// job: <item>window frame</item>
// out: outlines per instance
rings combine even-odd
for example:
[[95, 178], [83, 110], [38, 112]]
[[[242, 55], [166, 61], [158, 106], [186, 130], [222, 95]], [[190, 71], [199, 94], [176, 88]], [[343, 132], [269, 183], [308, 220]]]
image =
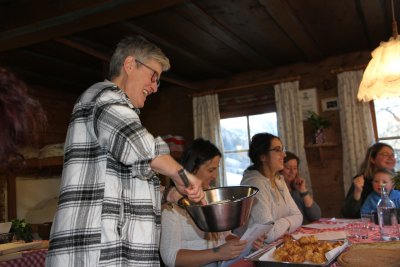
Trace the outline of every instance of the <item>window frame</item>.
[[[271, 113], [275, 113], [277, 117], [277, 110], [272, 110], [274, 111], [270, 111], [253, 114], [249, 114], [236, 116], [221, 118], [220, 117], [220, 122], [221, 124], [221, 120], [226, 119], [242, 117], [246, 117], [246, 127], [247, 139], [250, 145], [251, 138], [251, 134], [250, 136], [251, 131], [250, 126], [250, 117], [252, 116], [266, 114]], [[223, 186], [229, 186], [228, 183], [228, 177], [226, 169], [227, 164], [226, 166], [225, 155], [228, 154], [241, 153], [246, 152], [244, 153], [248, 154], [249, 148], [248, 146], [247, 149], [229, 150], [225, 150], [225, 147], [222, 152], [222, 157], [224, 168], [224, 172], [222, 176], [223, 177], [223, 181], [222, 182]], [[278, 123], [277, 121], [276, 130], [278, 130]], [[222, 132], [222, 128], [221, 126], [221, 130]], [[222, 137], [222, 133], [221, 131], [221, 135]]]

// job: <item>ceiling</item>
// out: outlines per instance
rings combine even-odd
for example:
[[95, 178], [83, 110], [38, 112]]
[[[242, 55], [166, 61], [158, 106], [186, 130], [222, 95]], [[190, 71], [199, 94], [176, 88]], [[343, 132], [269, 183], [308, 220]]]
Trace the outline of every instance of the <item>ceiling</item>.
[[[117, 0], [0, 0], [0, 64], [8, 66], [28, 83], [42, 85], [59, 90], [82, 91], [95, 82], [102, 80], [106, 77], [108, 62], [116, 44], [122, 37], [132, 34], [140, 34], [159, 45], [171, 60], [172, 69], [162, 76], [161, 88], [172, 84], [184, 86], [196, 91], [196, 82], [212, 79], [225, 79], [244, 72], [269, 69], [294, 63], [318, 61], [328, 57], [356, 51], [372, 50], [382, 41], [388, 40], [391, 35], [391, 25], [392, 17], [390, 1], [378, 0], [198, 0], [187, 1], [173, 0], [145, 0], [141, 1]], [[400, 0], [394, 0], [395, 14], [400, 18]]]

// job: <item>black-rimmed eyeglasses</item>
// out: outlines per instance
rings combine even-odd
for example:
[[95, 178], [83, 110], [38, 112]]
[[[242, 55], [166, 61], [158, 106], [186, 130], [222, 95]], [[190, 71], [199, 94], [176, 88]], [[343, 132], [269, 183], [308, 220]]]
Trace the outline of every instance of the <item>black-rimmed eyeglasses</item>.
[[286, 148], [284, 147], [275, 147], [266, 151], [273, 151], [277, 153], [284, 153], [286, 152]]
[[136, 62], [144, 66], [150, 70], [154, 72], [153, 73], [151, 77], [151, 80], [154, 84], [154, 81], [157, 85], [158, 88], [160, 85], [159, 75], [157, 71], [152, 68], [144, 63], [136, 59], [135, 58], [135, 62]]

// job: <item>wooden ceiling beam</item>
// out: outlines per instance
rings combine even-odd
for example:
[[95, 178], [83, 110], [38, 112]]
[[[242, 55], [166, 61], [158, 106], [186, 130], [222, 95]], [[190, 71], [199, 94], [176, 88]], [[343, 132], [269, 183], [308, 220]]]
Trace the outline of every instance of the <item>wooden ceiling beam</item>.
[[259, 0], [260, 4], [262, 4], [270, 16], [274, 19], [276, 23], [287, 35], [289, 39], [293, 40], [293, 42], [305, 55], [310, 61], [322, 58], [322, 53], [315, 42], [308, 33], [301, 21], [296, 17], [287, 1], [275, 0]]
[[64, 79], [62, 78], [40, 73], [36, 71], [28, 70], [26, 68], [22, 68], [17, 66], [12, 66], [12, 70], [19, 74], [17, 75], [22, 78], [24, 82], [31, 83], [30, 86], [36, 84], [40, 84], [40, 86], [46, 86], [50, 88], [55, 88], [54, 92], [65, 90], [71, 91], [80, 92], [89, 85], [81, 82], [76, 79]]
[[64, 38], [58, 38], [54, 40], [62, 44], [71, 48], [73, 48], [84, 53], [106, 62], [108, 62], [110, 61], [110, 57], [106, 54], [98, 51], [90, 47], [86, 46], [74, 41]]
[[[96, 50], [89, 47], [68, 39], [62, 38], [57, 38], [56, 41], [67, 46], [78, 50], [82, 52], [92, 56], [103, 61], [108, 62], [110, 61], [110, 57], [104, 53], [97, 51]], [[197, 90], [198, 88], [194, 86], [194, 85], [184, 81], [163, 75], [159, 78], [163, 81], [186, 88]]]
[[[200, 4], [201, 3], [192, 2], [182, 7], [178, 7], [175, 9], [180, 15], [193, 23], [198, 25], [205, 30], [215, 38], [222, 42], [236, 51], [240, 53], [243, 57], [248, 59], [250, 64], [260, 67], [267, 65], [273, 66], [271, 60], [262, 55], [253, 49], [246, 41], [239, 38], [229, 27], [212, 15], [207, 12]], [[263, 64], [259, 64], [261, 56], [263, 59]]]
[[[374, 49], [381, 41], [385, 41], [387, 35], [391, 35], [391, 24], [386, 22], [387, 18], [391, 22], [391, 15], [390, 18], [385, 17], [385, 13], [389, 15], [390, 13], [386, 13], [385, 6], [385, 2], [379, 1], [366, 1], [358, 0], [356, 1], [358, 11], [363, 27], [364, 32], [369, 44], [370, 49]], [[377, 9], [381, 12], [376, 12]]]
[[153, 33], [147, 31], [140, 27], [133, 24], [133, 23], [126, 22], [122, 24], [133, 31], [146, 37], [156, 43], [160, 46], [163, 46], [175, 51], [180, 54], [188, 58], [207, 69], [208, 69], [221, 75], [229, 76], [231, 74], [223, 68], [211, 63], [195, 54], [188, 51], [179, 46], [177, 46], [166, 40], [161, 38]]
[[[42, 16], [36, 15], [33, 19], [21, 16], [11, 18], [13, 27], [2, 22], [2, 27], [3, 31], [0, 31], [0, 51], [4, 51], [38, 43], [68, 35], [89, 29], [121, 21], [138, 16], [155, 12], [185, 2], [185, 0], [150, 0], [142, 1], [120, 0], [106, 1], [108, 0], [96, 1], [90, 1], [85, 6], [84, 2], [75, 0], [74, 5], [64, 9], [61, 4], [54, 12], [49, 14], [49, 8], [45, 5], [49, 1], [34, 1], [36, 10], [44, 10], [47, 12], [39, 12], [36, 14], [45, 14]], [[10, 8], [2, 8], [1, 14], [18, 14], [22, 11], [18, 5], [10, 5]], [[29, 15], [36, 13], [29, 10]], [[3, 17], [0, 21], [5, 22]]]

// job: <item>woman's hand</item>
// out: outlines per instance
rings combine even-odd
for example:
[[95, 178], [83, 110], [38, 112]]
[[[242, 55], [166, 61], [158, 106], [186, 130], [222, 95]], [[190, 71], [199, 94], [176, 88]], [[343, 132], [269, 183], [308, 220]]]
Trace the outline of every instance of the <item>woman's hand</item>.
[[299, 177], [296, 177], [294, 181], [293, 180], [293, 184], [296, 190], [302, 193], [307, 191], [306, 183], [304, 179]]
[[192, 174], [186, 171], [185, 172], [189, 182], [189, 186], [187, 187], [182, 183], [177, 185], [176, 187], [179, 193], [183, 195], [187, 195], [188, 199], [194, 202], [200, 202], [203, 204], [207, 204], [204, 198], [205, 198], [205, 194], [202, 188], [202, 181]]
[[355, 193], [357, 190], [357, 192], [361, 192], [363, 191], [363, 187], [365, 182], [364, 175], [359, 175], [361, 176], [357, 176], [353, 181]]
[[314, 201], [310, 194], [308, 193], [308, 189], [307, 189], [305, 180], [303, 178], [297, 177], [294, 181], [294, 185], [296, 190], [299, 192], [300, 192], [300, 196], [302, 197], [304, 204], [306, 208], [310, 208], [313, 205]]
[[257, 250], [263, 247], [264, 246], [264, 242], [267, 237], [267, 234], [263, 234], [254, 241], [252, 247]]
[[362, 191], [363, 191], [364, 183], [365, 185], [365, 180], [364, 175], [360, 175], [353, 179], [354, 188], [354, 192], [353, 196], [355, 200], [360, 200]]
[[229, 260], [237, 257], [242, 253], [245, 248], [247, 244], [247, 240], [241, 240], [237, 237], [238, 238], [227, 238], [228, 241], [224, 244], [216, 248], [214, 248], [214, 251], [219, 254], [220, 261], [221, 260]]

